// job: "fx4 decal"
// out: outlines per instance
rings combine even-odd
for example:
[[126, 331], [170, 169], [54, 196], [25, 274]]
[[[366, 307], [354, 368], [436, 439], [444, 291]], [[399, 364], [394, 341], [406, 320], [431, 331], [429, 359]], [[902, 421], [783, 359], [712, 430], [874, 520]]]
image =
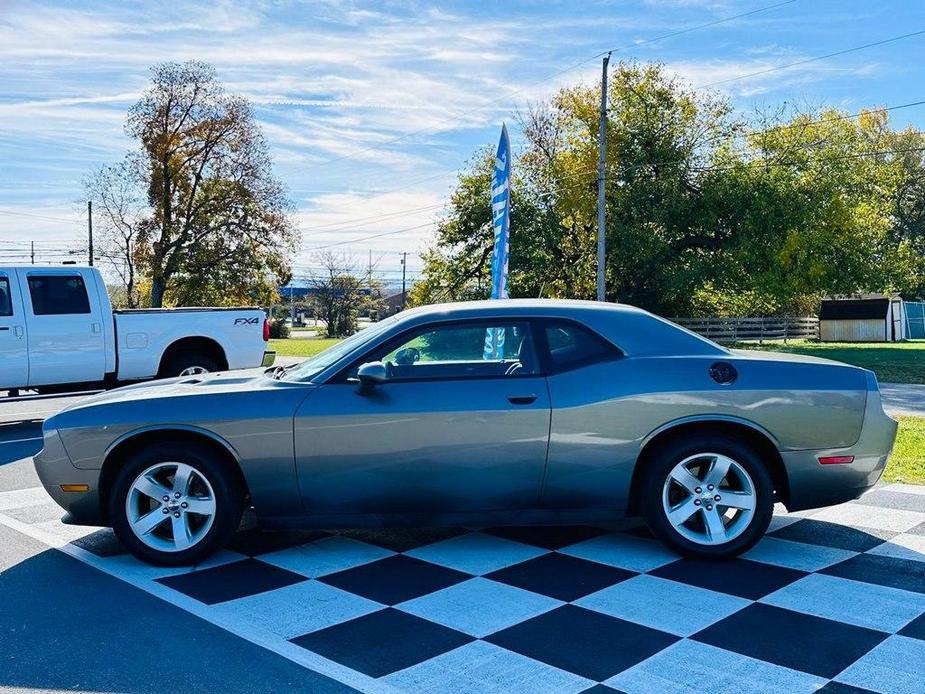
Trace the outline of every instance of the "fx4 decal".
[[258, 320], [257, 316], [252, 318], [236, 318], [233, 325], [254, 325], [258, 324]]

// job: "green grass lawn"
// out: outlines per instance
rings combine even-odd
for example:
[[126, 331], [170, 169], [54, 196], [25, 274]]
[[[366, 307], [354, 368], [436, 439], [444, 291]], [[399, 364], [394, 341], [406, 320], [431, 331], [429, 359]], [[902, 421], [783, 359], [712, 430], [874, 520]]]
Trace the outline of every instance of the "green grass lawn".
[[339, 339], [321, 338], [289, 338], [287, 339], [271, 339], [269, 349], [276, 351], [278, 356], [310, 357], [315, 355], [334, 344], [340, 341]]
[[884, 481], [891, 482], [902, 482], [912, 484], [925, 484], [925, 418], [911, 417], [897, 417], [900, 423], [896, 444], [883, 477]]
[[876, 372], [879, 382], [890, 383], [925, 383], [925, 341], [920, 340], [900, 343], [822, 343], [805, 340], [792, 340], [785, 344], [781, 342], [766, 342], [762, 344], [751, 342], [735, 344], [737, 348], [795, 353], [827, 358], [866, 368]]

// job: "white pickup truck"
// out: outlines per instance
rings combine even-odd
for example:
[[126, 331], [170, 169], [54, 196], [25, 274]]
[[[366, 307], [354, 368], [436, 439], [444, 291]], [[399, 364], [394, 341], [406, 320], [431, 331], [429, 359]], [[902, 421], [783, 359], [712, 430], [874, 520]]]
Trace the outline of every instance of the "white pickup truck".
[[146, 379], [271, 365], [275, 354], [266, 350], [269, 332], [264, 312], [258, 308], [202, 308], [113, 310], [102, 277], [96, 268], [72, 266], [50, 267], [0, 267], [0, 389], [15, 394], [21, 389], [51, 392], [112, 385]]

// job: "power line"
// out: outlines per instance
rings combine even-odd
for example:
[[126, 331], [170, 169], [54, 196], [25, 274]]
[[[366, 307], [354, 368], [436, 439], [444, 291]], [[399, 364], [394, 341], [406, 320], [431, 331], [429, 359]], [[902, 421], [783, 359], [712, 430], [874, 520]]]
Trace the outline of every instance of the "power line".
[[342, 226], [350, 226], [360, 222], [372, 220], [376, 221], [394, 217], [406, 216], [409, 214], [437, 209], [444, 207], [445, 203], [438, 204], [400, 210], [394, 212], [360, 218], [356, 218], [326, 225], [320, 225], [309, 227], [302, 227], [301, 230], [306, 231], [319, 230], [319, 233], [325, 233], [326, 230]]
[[707, 88], [751, 77], [763, 75], [785, 69], [855, 52], [869, 48], [874, 47], [925, 34], [925, 29], [873, 42], [837, 51], [765, 69], [696, 86], [696, 88]]
[[[806, 127], [812, 125], [823, 124], [858, 118], [864, 115], [897, 110], [916, 106], [925, 105], [925, 99], [913, 102], [887, 107], [865, 109], [856, 113], [834, 116], [829, 116], [812, 120], [778, 125], [758, 130], [751, 131], [729, 137], [729, 139], [755, 137], [779, 131]], [[705, 139], [704, 144], [714, 142], [726, 136]]]
[[359, 238], [356, 238], [309, 248], [303, 249], [305, 251], [315, 251], [340, 246], [349, 243], [355, 243], [373, 239], [402, 233], [422, 228], [434, 226], [434, 222], [428, 222], [428, 223], [391, 231], [376, 234]]
[[0, 209], [0, 214], [6, 215], [26, 217], [55, 222], [71, 224], [78, 224], [81, 220], [80, 218], [74, 219], [70, 219], [20, 212], [10, 210]]

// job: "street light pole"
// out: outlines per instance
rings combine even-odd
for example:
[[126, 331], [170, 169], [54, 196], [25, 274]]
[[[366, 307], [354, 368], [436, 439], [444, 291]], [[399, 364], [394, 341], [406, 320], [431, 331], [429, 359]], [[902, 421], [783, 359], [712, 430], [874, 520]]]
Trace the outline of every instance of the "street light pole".
[[92, 220], [92, 201], [88, 200], [87, 203], [88, 225], [88, 264], [92, 267], [94, 263], [93, 231]]
[[598, 227], [597, 250], [597, 301], [606, 301], [605, 284], [605, 278], [606, 240], [605, 236], [606, 222], [605, 203], [607, 119], [607, 82], [610, 53], [603, 58], [601, 89], [598, 172]]
[[402, 289], [401, 310], [405, 310], [406, 300], [406, 278], [407, 256], [407, 252], [403, 252], [401, 261], [402, 267]]

